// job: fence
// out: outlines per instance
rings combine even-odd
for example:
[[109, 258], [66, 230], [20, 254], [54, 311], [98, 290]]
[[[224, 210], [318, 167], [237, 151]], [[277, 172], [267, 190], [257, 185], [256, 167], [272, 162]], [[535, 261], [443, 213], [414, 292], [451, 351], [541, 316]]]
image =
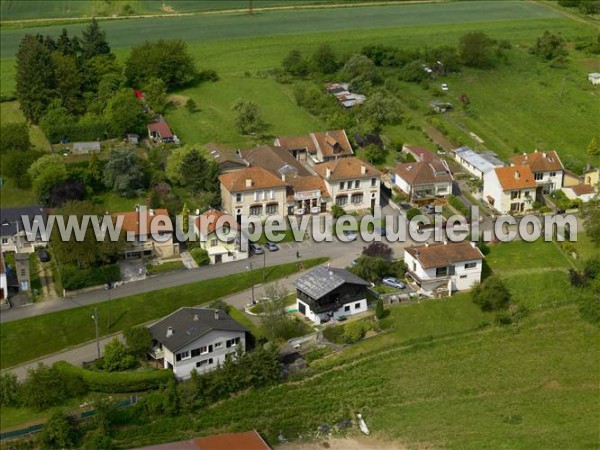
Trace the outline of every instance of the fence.
[[[8, 431], [0, 433], [0, 441], [4, 440], [20, 438], [36, 433], [42, 430], [45, 425], [42, 423], [29, 426], [21, 429]], [[92, 409], [83, 411], [79, 410], [67, 414], [77, 421], [84, 420], [96, 414], [96, 409]], [[136, 404], [139, 399], [137, 395], [133, 395], [116, 403], [116, 408], [124, 408]]]

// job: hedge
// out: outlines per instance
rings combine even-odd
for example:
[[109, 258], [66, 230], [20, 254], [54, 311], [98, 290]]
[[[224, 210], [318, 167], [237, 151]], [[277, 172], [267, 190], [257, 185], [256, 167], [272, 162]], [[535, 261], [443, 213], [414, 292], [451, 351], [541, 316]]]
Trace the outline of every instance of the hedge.
[[173, 377], [172, 371], [167, 369], [161, 370], [136, 371], [122, 372], [114, 372], [110, 373], [90, 370], [77, 367], [65, 361], [58, 361], [52, 366], [57, 370], [62, 373], [81, 377], [90, 391], [107, 393], [124, 393], [144, 391], [156, 389], [170, 381]]
[[470, 219], [470, 208], [467, 207], [458, 197], [451, 195], [449, 197], [449, 202], [451, 206], [452, 206], [458, 211], [463, 214], [465, 218]]
[[109, 282], [119, 281], [121, 279], [119, 266], [117, 264], [99, 267], [95, 267], [84, 269], [80, 269], [73, 265], [65, 265], [61, 267], [61, 278], [63, 282], [63, 287], [68, 291], [76, 290], [94, 286], [103, 285]]

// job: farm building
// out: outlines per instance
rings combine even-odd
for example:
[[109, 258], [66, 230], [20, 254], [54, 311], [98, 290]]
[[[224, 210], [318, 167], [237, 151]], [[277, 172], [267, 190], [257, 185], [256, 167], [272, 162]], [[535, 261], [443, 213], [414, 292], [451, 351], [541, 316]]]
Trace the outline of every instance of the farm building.
[[338, 100], [341, 105], [345, 108], [350, 108], [357, 105], [364, 103], [366, 99], [366, 96], [350, 92], [348, 83], [328, 83], [326, 87], [327, 92], [335, 96]]
[[496, 167], [502, 167], [505, 165], [493, 152], [479, 153], [476, 152], [470, 148], [465, 146], [466, 147], [461, 147], [454, 150], [454, 157], [456, 161], [470, 173], [478, 178], [483, 179], [484, 175], [492, 170]]
[[437, 113], [443, 113], [453, 109], [453, 105], [452, 104], [448, 102], [444, 102], [436, 100], [433, 100], [429, 102], [429, 106]]
[[96, 141], [90, 142], [77, 142], [73, 143], [73, 147], [72, 152], [75, 154], [82, 154], [99, 153], [101, 150], [101, 146], [100, 142]]
[[592, 73], [588, 74], [588, 81], [590, 81], [593, 85], [597, 85], [600, 84], [600, 73]]

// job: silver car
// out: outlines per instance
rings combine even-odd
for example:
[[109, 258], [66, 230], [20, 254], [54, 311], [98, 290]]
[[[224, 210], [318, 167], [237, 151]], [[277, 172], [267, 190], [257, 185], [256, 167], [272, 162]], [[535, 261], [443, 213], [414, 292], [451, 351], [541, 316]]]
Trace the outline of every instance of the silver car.
[[385, 285], [398, 289], [405, 289], [406, 285], [395, 278], [393, 277], [385, 277], [387, 278], [383, 278], [382, 283]]

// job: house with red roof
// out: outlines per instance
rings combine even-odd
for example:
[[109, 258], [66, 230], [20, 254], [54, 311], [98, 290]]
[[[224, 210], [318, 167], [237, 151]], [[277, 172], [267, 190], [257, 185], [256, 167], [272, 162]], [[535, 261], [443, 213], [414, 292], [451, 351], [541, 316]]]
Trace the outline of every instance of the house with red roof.
[[535, 152], [529, 154], [525, 153], [521, 155], [517, 155], [510, 158], [511, 165], [516, 166], [529, 166], [533, 174], [535, 181], [539, 188], [540, 193], [547, 194], [562, 188], [563, 184], [564, 168], [558, 154], [554, 151], [544, 151], [540, 152], [536, 150]]
[[199, 240], [200, 248], [206, 250], [210, 258], [210, 264], [219, 264], [248, 258], [248, 251], [242, 250], [238, 224], [233, 216], [224, 212], [211, 209], [198, 216], [195, 220], [195, 224], [196, 234]]
[[148, 124], [147, 126], [148, 134], [149, 138], [156, 142], [171, 143], [177, 141], [177, 137], [173, 134], [167, 122], [160, 116], [157, 121]]
[[493, 208], [503, 214], [520, 214], [528, 210], [532, 209], [532, 205], [536, 198], [536, 194], [537, 184], [532, 171], [528, 165], [517, 165], [519, 166], [497, 167], [485, 174], [483, 180], [483, 197]]

